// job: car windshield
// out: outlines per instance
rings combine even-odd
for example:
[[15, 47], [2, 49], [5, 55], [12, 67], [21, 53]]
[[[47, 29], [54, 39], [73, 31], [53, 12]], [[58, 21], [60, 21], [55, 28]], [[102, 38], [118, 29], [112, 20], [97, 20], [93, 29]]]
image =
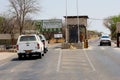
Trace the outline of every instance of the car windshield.
[[42, 35], [39, 36], [41, 40], [46, 40], [44, 36]]
[[109, 36], [102, 36], [102, 38], [109, 38]]
[[39, 36], [41, 40], [42, 40], [42, 36]]
[[36, 41], [36, 40], [35, 36], [22, 36], [20, 39], [20, 41]]

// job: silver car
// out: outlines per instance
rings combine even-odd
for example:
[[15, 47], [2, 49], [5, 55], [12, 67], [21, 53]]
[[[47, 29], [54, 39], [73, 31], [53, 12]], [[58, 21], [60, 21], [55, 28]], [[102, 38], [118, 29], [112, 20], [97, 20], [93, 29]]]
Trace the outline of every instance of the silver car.
[[43, 34], [39, 34], [39, 36], [42, 42], [43, 42], [44, 48], [44, 53], [47, 53], [48, 49], [48, 42]]
[[102, 37], [101, 35], [100, 42], [100, 46], [107, 44], [107, 45], [111, 46], [111, 40], [109, 36], [107, 35], [103, 35]]

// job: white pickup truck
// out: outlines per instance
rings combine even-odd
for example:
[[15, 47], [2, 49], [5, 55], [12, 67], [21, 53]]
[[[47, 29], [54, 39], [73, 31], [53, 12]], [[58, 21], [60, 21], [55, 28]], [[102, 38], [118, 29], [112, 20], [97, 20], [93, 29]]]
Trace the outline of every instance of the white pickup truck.
[[26, 57], [27, 56], [32, 57], [32, 55], [38, 55], [40, 59], [41, 58], [43, 57], [41, 56], [44, 56], [43, 50], [44, 52], [44, 46], [40, 39], [38, 35], [34, 34], [30, 34], [28, 35], [20, 35], [17, 41], [17, 50], [18, 58], [21, 59], [22, 57]]

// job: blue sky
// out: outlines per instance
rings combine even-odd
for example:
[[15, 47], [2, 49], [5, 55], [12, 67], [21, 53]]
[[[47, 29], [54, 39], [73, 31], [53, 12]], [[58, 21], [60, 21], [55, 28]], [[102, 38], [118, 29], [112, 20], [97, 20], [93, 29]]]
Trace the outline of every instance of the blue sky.
[[[118, 0], [78, 0], [79, 4], [78, 2], [79, 11], [78, 14], [81, 15], [88, 15], [89, 18], [102, 19], [103, 19], [107, 17], [120, 14], [120, 1]], [[56, 18], [65, 19], [62, 17], [66, 15], [66, 4], [66, 0], [42, 0], [38, 0], [40, 4], [41, 10], [37, 15], [33, 15], [31, 16], [35, 19], [47, 19]], [[104, 27], [103, 22], [102, 20], [95, 20], [89, 19], [88, 22], [88, 29], [93, 30], [101, 31], [102, 32], [109, 33], [109, 30], [108, 30]], [[70, 16], [77, 15], [76, 2], [76, 0], [67, 0], [68, 2], [67, 3], [68, 4], [67, 8], [67, 12], [68, 14], [67, 15]], [[7, 10], [8, 6], [8, 0], [0, 0], [0, 13], [2, 13]]]

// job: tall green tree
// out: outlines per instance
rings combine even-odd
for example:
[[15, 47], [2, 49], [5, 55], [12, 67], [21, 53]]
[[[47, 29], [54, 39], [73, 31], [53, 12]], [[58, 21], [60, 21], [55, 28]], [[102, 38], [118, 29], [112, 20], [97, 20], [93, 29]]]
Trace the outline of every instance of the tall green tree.
[[40, 21], [35, 21], [35, 25], [38, 32], [41, 32], [42, 30], [42, 20], [38, 20]]
[[120, 22], [120, 15], [115, 15], [117, 16], [112, 16], [105, 19], [104, 18], [104, 23], [105, 27], [109, 29], [111, 33], [111, 38], [114, 39], [116, 38], [116, 23], [119, 22]]

